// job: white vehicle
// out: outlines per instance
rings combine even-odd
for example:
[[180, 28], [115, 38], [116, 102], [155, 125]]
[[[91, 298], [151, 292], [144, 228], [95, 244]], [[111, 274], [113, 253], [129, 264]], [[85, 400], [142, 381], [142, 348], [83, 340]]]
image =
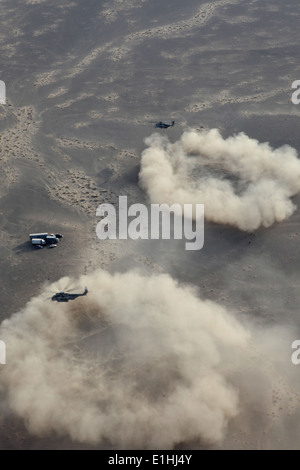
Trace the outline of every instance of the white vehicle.
[[47, 235], [45, 239], [46, 242], [52, 244], [57, 244], [59, 241], [59, 239], [52, 234], [51, 235]]
[[59, 233], [54, 235], [55, 234], [50, 234], [46, 232], [41, 232], [43, 233], [33, 233], [29, 234], [29, 237], [32, 244], [37, 246], [39, 245], [43, 245], [47, 244], [48, 246], [51, 245], [55, 245], [53, 246], [49, 246], [52, 248], [58, 244], [59, 240], [59, 239], [63, 237], [63, 235]]
[[30, 239], [30, 240], [35, 239], [45, 239], [48, 234], [49, 233], [34, 233], [36, 234], [31, 234], [29, 235]]
[[33, 238], [31, 239], [32, 245], [46, 245], [46, 241], [44, 239], [40, 238]]

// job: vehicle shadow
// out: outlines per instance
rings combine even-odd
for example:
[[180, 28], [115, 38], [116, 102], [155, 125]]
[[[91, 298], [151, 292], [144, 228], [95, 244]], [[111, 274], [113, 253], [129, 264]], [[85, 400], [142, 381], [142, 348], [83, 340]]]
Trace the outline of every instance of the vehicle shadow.
[[32, 245], [30, 241], [26, 241], [26, 242], [20, 244], [14, 247], [12, 250], [13, 251], [18, 254], [27, 253], [31, 251], [35, 251], [40, 249], [41, 248], [37, 248], [36, 249], [37, 245]]

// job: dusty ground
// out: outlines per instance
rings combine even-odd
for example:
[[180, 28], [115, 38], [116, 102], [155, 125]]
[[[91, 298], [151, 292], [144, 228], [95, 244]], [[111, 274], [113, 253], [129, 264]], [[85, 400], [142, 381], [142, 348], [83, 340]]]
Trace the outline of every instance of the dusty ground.
[[[291, 101], [291, 83], [299, 77], [297, 32], [300, 7], [291, 1], [251, 1], [242, 6], [237, 0], [169, 2], [127, 0], [106, 2], [93, 0], [58, 2], [3, 0], [0, 7], [1, 15], [0, 53], [2, 58], [1, 75], [7, 86], [7, 103], [0, 108], [0, 237], [1, 241], [0, 266], [1, 304], [0, 321], [23, 308], [32, 297], [41, 293], [45, 281], [53, 282], [66, 275], [76, 277], [102, 267], [112, 272], [137, 267], [153, 272], [167, 272], [177, 279], [198, 286], [203, 297], [218, 301], [242, 315], [254, 317], [259, 324], [270, 325], [284, 322], [295, 326], [295, 340], [299, 334], [298, 306], [299, 248], [300, 227], [298, 210], [288, 221], [249, 235], [230, 228], [207, 223], [205, 229], [205, 248], [196, 254], [185, 252], [180, 242], [153, 242], [99, 241], [96, 236], [96, 207], [103, 202], [117, 204], [119, 195], [127, 195], [130, 202], [146, 202], [147, 198], [138, 185], [140, 155], [145, 146], [144, 139], [154, 131], [152, 121], [175, 118], [176, 126], [166, 131], [171, 141], [177, 140], [186, 128], [218, 128], [226, 136], [242, 131], [262, 142], [269, 141], [274, 148], [287, 143], [299, 150], [298, 109]], [[295, 378], [292, 393], [284, 378], [279, 376], [267, 415], [261, 417], [254, 402], [252, 418], [243, 416], [233, 424], [220, 448], [299, 448], [296, 423], [299, 383]], [[83, 448], [90, 447], [55, 437], [31, 437], [18, 417], [9, 417], [0, 422], [0, 448]], [[64, 233], [64, 237], [55, 250], [34, 250], [28, 243], [29, 232], [43, 231]], [[290, 394], [290, 410], [280, 408], [281, 397]], [[286, 439], [281, 436], [283, 428], [291, 429]]]

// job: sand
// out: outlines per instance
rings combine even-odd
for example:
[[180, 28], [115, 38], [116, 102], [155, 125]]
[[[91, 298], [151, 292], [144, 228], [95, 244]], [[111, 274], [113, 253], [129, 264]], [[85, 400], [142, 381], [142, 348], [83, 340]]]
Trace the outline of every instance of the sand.
[[[70, 1], [29, 1], [5, 0], [0, 4], [1, 20], [0, 50], [3, 58], [0, 78], [6, 82], [7, 103], [0, 106], [0, 251], [1, 321], [23, 308], [31, 298], [43, 292], [44, 282], [56, 282], [62, 277], [93, 273], [98, 267], [113, 272], [139, 268], [144, 272], [169, 273], [178, 280], [196, 285], [204, 298], [217, 301], [242, 316], [255, 318], [258, 324], [271, 325], [285, 323], [294, 325], [295, 339], [299, 336], [298, 304], [299, 242], [300, 233], [299, 210], [287, 221], [251, 234], [210, 223], [205, 225], [205, 247], [198, 253], [186, 253], [181, 242], [100, 240], [96, 237], [96, 209], [102, 202], [117, 205], [119, 195], [127, 195], [129, 203], [147, 203], [147, 197], [138, 184], [141, 153], [145, 147], [144, 139], [154, 131], [152, 121], [176, 119], [175, 127], [164, 131], [172, 142], [178, 140], [183, 131], [192, 127], [201, 130], [217, 128], [226, 136], [242, 131], [262, 142], [269, 141], [274, 148], [287, 143], [299, 149], [298, 108], [291, 103], [292, 85], [299, 72], [296, 37], [300, 8], [291, 1], [251, 1], [242, 6], [237, 0], [212, 1], [161, 2], [157, 0], [96, 2]], [[299, 448], [295, 415], [299, 418], [298, 371], [294, 368], [294, 390], [285, 377], [280, 375], [264, 416], [255, 402], [246, 408], [254, 411], [250, 419], [247, 412], [234, 421], [219, 448]], [[3, 410], [0, 422], [0, 449], [91, 448], [95, 446], [75, 442], [66, 436], [32, 436], [21, 419]], [[28, 234], [36, 231], [61, 232], [64, 236], [55, 249], [36, 250], [30, 245]], [[118, 448], [118, 443], [101, 442], [95, 448]], [[282, 396], [290, 398], [288, 409], [280, 406]], [[286, 438], [282, 430], [287, 428], [291, 430]], [[201, 443], [195, 442], [192, 447], [201, 449]], [[293, 201], [300, 203], [299, 195]]]

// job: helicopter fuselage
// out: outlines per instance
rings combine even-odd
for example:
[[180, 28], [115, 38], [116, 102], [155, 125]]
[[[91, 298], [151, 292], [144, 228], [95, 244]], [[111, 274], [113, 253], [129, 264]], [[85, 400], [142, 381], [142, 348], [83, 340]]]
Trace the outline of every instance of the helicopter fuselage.
[[88, 292], [87, 288], [85, 288], [84, 292], [81, 294], [73, 294], [62, 292], [56, 293], [56, 294], [52, 296], [51, 300], [53, 301], [62, 302], [68, 302], [69, 300], [73, 300], [81, 296], [85, 296]]

